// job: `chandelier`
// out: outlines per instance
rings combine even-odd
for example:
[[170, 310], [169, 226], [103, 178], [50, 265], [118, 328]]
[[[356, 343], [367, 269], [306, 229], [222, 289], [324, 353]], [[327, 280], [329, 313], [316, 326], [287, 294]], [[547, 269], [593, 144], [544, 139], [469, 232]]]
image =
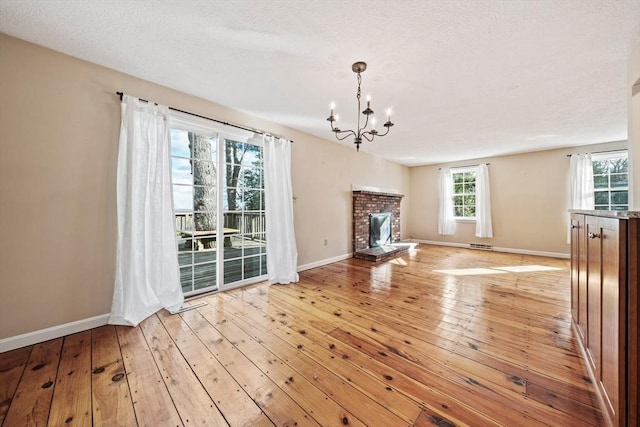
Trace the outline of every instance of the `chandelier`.
[[358, 84], [356, 97], [357, 99], [357, 110], [358, 110], [356, 130], [342, 130], [333, 124], [339, 120], [339, 115], [334, 114], [335, 104], [331, 104], [330, 116], [326, 120], [330, 122], [331, 128], [338, 140], [343, 140], [350, 136], [354, 136], [354, 141], [358, 152], [360, 145], [364, 139], [370, 142], [377, 136], [384, 136], [388, 134], [390, 129], [394, 124], [390, 121], [391, 115], [391, 110], [387, 109], [387, 119], [383, 126], [387, 130], [383, 133], [379, 133], [375, 128], [376, 121], [375, 117], [371, 117], [371, 128], [366, 130], [369, 120], [369, 116], [373, 115], [374, 111], [370, 107], [370, 97], [367, 95], [367, 108], [361, 112], [365, 117], [364, 125], [360, 128], [361, 90], [361, 82], [362, 80], [361, 73], [365, 71], [367, 66], [365, 62], [360, 61], [352, 64], [352, 71], [357, 74], [357, 80]]

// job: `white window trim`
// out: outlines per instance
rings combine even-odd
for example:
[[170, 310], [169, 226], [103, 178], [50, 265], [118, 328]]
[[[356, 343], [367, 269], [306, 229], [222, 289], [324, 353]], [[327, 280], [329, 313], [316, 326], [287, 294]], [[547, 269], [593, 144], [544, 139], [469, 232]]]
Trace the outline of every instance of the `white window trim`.
[[[455, 183], [453, 178], [453, 174], [457, 173], [474, 172], [477, 179], [478, 166], [467, 166], [461, 167], [450, 168], [451, 173], [452, 197], [455, 197], [454, 187]], [[454, 214], [453, 218], [455, 222], [464, 223], [476, 223], [476, 217], [459, 217]], [[477, 203], [476, 208], [477, 210]]]
[[[627, 149], [621, 149], [619, 150], [602, 153], [591, 153], [592, 162], [601, 161], [614, 160], [618, 159], [623, 158], [629, 159], [629, 153]], [[616, 191], [627, 190], [627, 209], [630, 205], [629, 201], [630, 202], [629, 198], [631, 197], [630, 190], [631, 184], [629, 181], [626, 187], [608, 187], [605, 191]], [[594, 192], [601, 192], [605, 189], [598, 188], [594, 188]], [[631, 178], [631, 173], [628, 169], [627, 174], [627, 179]], [[611, 200], [608, 206], [611, 207]]]

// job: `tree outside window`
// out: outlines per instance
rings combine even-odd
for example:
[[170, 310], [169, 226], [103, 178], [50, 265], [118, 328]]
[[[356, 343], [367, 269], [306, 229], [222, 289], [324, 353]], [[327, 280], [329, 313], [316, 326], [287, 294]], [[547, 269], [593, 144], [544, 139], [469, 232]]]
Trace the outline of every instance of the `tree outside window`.
[[476, 172], [474, 167], [469, 169], [457, 169], [456, 171], [452, 171], [453, 193], [453, 203], [454, 217], [458, 219], [475, 219], [476, 213]]

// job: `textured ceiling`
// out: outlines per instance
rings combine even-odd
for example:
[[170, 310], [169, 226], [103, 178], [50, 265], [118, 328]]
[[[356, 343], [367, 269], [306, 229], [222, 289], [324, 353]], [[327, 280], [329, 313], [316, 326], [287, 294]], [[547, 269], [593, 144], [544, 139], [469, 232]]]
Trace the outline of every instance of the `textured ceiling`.
[[[388, 136], [362, 145], [361, 150], [407, 165], [427, 164], [627, 139], [626, 62], [631, 49], [640, 36], [640, 0], [471, 1], [439, 0], [402, 1], [218, 0], [214, 1], [90, 0], [0, 0], [0, 28], [1, 32], [334, 141], [326, 120], [330, 101], [335, 101], [343, 129], [354, 127], [356, 79], [350, 65], [358, 59], [370, 64], [363, 76], [363, 95], [370, 94], [380, 122], [386, 106], [392, 106], [395, 126]], [[341, 143], [353, 147], [351, 139]]]

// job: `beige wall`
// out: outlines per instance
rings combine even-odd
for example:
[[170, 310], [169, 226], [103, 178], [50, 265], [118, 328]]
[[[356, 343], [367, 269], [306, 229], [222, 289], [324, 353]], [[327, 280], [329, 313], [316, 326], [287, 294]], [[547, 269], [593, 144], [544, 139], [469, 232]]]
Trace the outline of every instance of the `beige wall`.
[[221, 106], [0, 34], [0, 339], [105, 314], [110, 311], [114, 273], [116, 227], [115, 178], [120, 112], [117, 90], [195, 113], [284, 135], [294, 140], [292, 153], [295, 220], [300, 266], [351, 253], [351, 184], [395, 188], [407, 195], [409, 188], [408, 168], [287, 128], [237, 112]]
[[636, 44], [630, 55], [628, 62], [628, 84], [627, 88], [628, 94], [628, 127], [629, 151], [631, 174], [631, 195], [631, 204], [630, 209], [636, 210], [640, 210], [640, 39]]
[[[586, 152], [585, 147], [577, 147], [569, 149], [552, 150], [474, 160], [462, 162], [411, 168], [410, 177], [409, 229], [411, 239], [465, 244], [472, 243], [490, 244], [496, 247], [559, 254], [568, 254], [570, 249], [566, 242], [566, 218], [568, 206], [568, 182], [569, 160], [565, 155]], [[493, 239], [475, 238], [475, 222], [457, 222], [455, 235], [445, 236], [438, 235], [438, 175], [440, 167], [451, 167], [472, 165], [489, 162], [493, 235]], [[626, 141], [613, 143], [592, 145], [588, 147], [589, 152], [626, 148]]]

